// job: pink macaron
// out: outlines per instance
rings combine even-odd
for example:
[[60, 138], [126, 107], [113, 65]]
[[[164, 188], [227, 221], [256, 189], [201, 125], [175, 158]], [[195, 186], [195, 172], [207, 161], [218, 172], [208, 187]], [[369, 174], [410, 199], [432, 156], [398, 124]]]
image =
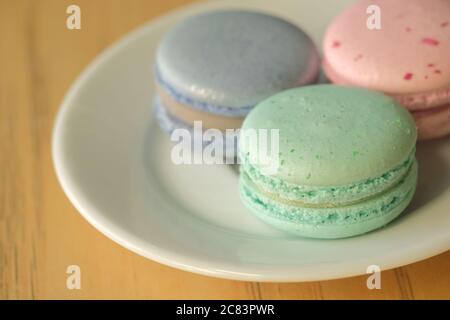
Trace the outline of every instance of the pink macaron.
[[323, 67], [327, 76], [333, 83], [364, 87], [383, 92], [393, 97], [412, 112], [419, 130], [419, 139], [423, 140], [441, 137], [450, 134], [450, 0], [361, 0], [337, 16], [326, 31], [323, 44], [324, 57]]

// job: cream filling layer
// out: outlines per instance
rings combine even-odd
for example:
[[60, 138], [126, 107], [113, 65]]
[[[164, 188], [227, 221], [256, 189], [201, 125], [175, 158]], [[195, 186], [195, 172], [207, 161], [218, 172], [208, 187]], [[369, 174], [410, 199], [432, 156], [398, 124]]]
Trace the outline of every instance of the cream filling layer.
[[188, 124], [193, 125], [195, 121], [202, 121], [203, 128], [215, 128], [224, 131], [227, 129], [236, 129], [240, 128], [244, 119], [243, 117], [228, 117], [214, 114], [198, 110], [174, 100], [160, 85], [157, 85], [157, 92], [164, 106], [170, 114]]
[[241, 172], [247, 184], [254, 190], [268, 198], [278, 203], [284, 204], [290, 206], [306, 208], [312, 208], [321, 209], [339, 207], [344, 207], [349, 206], [368, 201], [375, 198], [388, 193], [392, 190], [396, 188], [403, 183], [406, 177], [408, 177], [416, 164], [415, 160], [413, 160], [406, 172], [393, 184], [388, 187], [387, 188], [373, 194], [355, 200], [343, 202], [339, 203], [340, 204], [326, 202], [320, 203], [310, 203], [303, 201], [285, 198], [277, 194], [268, 191], [257, 185], [251, 178], [251, 177], [244, 172]]
[[[450, 103], [450, 87], [446, 88], [440, 88], [432, 91], [413, 93], [407, 93], [399, 94], [401, 93], [384, 92], [385, 94], [390, 96], [402, 105], [406, 107], [411, 111], [419, 111], [442, 106]], [[341, 75], [339, 75], [324, 58], [322, 65], [328, 79], [335, 84], [342, 85], [359, 86], [358, 84], [350, 81]]]

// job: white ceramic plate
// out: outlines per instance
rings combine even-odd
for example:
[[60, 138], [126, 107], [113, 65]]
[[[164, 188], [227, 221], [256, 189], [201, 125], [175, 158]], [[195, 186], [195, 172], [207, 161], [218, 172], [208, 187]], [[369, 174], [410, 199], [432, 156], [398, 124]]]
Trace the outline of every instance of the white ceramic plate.
[[360, 237], [338, 240], [315, 240], [291, 237], [272, 229], [255, 218], [240, 202], [237, 188], [238, 176], [236, 171], [224, 165], [174, 165], [170, 160], [170, 140], [158, 130], [151, 110], [153, 94], [151, 67], [158, 40], [169, 27], [186, 16], [207, 10], [230, 7], [243, 7], [272, 12], [297, 23], [311, 34], [318, 45], [327, 24], [349, 1], [293, 1], [215, 1], [184, 8], [144, 26], [116, 44], [96, 59], [78, 79], [66, 97], [56, 122], [53, 139], [53, 156], [58, 178], [71, 201], [87, 220], [104, 234], [125, 247], [143, 256], [180, 269], [212, 276], [234, 279], [262, 281], [298, 281], [319, 280], [344, 277], [365, 273], [368, 266], [374, 264], [386, 269], [414, 262], [448, 250], [450, 245], [450, 138], [421, 145], [417, 149], [420, 166], [420, 178], [418, 190], [412, 205], [397, 221], [382, 229]]

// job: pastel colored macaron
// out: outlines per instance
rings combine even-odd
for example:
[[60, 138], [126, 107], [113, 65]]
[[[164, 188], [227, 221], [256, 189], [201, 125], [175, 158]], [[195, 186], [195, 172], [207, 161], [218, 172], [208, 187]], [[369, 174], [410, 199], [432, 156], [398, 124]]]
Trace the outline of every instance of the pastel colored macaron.
[[[261, 102], [252, 110], [243, 123], [240, 142], [241, 169], [240, 174], [240, 192], [243, 203], [261, 219], [275, 227], [300, 236], [319, 238], [340, 238], [359, 235], [384, 226], [398, 216], [409, 204], [415, 191], [417, 176], [417, 165], [415, 157], [416, 129], [413, 119], [409, 113], [393, 99], [383, 94], [361, 88], [327, 85], [317, 85], [293, 89], [279, 93]], [[278, 143], [271, 141], [266, 145], [267, 151], [261, 150], [265, 142], [249, 143], [250, 131], [258, 132], [262, 129], [278, 130]]]
[[347, 9], [334, 19], [325, 33], [323, 44], [323, 67], [327, 76], [333, 83], [358, 86], [383, 92], [391, 96], [412, 112], [418, 127], [419, 139], [423, 140], [444, 136], [450, 134], [450, 0], [362, 0]]
[[233, 10], [211, 12], [191, 17], [179, 23], [164, 36], [160, 43], [156, 53], [155, 74], [158, 96], [156, 101], [159, 118], [163, 120], [165, 129], [176, 128], [181, 124], [191, 126], [196, 121], [202, 121], [203, 127], [223, 130], [240, 128], [244, 118], [255, 105], [265, 98], [282, 90], [315, 82], [318, 77], [320, 62], [317, 50], [309, 36], [296, 26], [280, 18], [257, 12]]

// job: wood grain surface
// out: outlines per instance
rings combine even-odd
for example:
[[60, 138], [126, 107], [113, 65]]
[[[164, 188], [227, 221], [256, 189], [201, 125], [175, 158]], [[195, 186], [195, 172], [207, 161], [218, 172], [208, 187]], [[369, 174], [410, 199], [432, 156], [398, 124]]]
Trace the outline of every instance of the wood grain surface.
[[[64, 299], [87, 298], [162, 299], [171, 298], [210, 299], [343, 299], [351, 298], [402, 299], [450, 298], [450, 252], [408, 266], [382, 272], [382, 290], [367, 290], [365, 276], [319, 282], [284, 284], [253, 283], [215, 279], [180, 271], [145, 259], [124, 249], [98, 232], [80, 216], [65, 196], [56, 179], [51, 158], [51, 136], [54, 119], [65, 92], [83, 68], [106, 47], [137, 26], [172, 9], [187, 4], [190, 0], [72, 0], [0, 0], [0, 265], [0, 299]], [[66, 7], [71, 4], [78, 4], [82, 11], [82, 29], [74, 31], [66, 28]], [[67, 290], [66, 285], [66, 267], [73, 264], [79, 265], [82, 271], [81, 290]]]

